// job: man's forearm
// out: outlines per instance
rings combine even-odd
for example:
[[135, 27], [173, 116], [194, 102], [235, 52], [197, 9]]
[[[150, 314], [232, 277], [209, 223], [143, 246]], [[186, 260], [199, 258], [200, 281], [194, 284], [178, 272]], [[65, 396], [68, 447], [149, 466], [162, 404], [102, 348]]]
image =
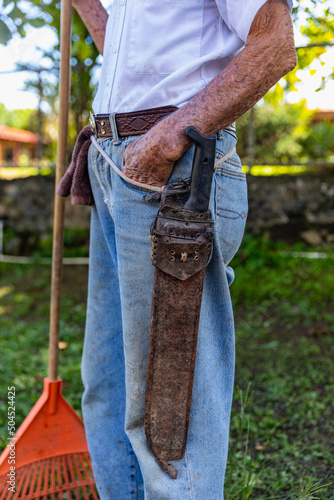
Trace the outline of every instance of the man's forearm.
[[[195, 125], [203, 134], [209, 134], [219, 131], [236, 120], [255, 104], [278, 80], [295, 67], [296, 63], [296, 54], [294, 46], [293, 31], [290, 14], [284, 0], [269, 0], [260, 10], [254, 21], [245, 47], [220, 74], [187, 105], [183, 107], [169, 118], [171, 125], [173, 122], [174, 136], [177, 145], [178, 139], [184, 142], [186, 150], [187, 144], [183, 131], [189, 125]], [[175, 134], [175, 127], [177, 125], [178, 138]]]
[[124, 173], [137, 181], [160, 186], [165, 184], [175, 163], [189, 146], [191, 141], [184, 134], [185, 127], [193, 125], [206, 135], [219, 131], [237, 119], [255, 104], [275, 83], [295, 66], [296, 58], [291, 17], [285, 0], [267, 0], [257, 14], [252, 24], [245, 48], [231, 61], [229, 65], [186, 105], [160, 122], [125, 150]]
[[72, 0], [72, 4], [82, 19], [90, 34], [93, 39], [95, 44], [97, 48], [101, 54], [103, 53], [104, 41], [108, 14], [99, 0]]

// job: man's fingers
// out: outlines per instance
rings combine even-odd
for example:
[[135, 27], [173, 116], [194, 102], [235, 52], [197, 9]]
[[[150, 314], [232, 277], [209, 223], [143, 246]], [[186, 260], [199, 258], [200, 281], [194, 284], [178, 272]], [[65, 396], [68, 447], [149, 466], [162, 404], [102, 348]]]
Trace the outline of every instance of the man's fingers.
[[124, 151], [124, 160], [123, 171], [126, 176], [133, 180], [156, 187], [160, 187], [165, 185], [170, 176], [174, 166], [174, 162], [166, 158], [162, 149], [160, 135], [154, 134], [151, 130], [127, 146]]

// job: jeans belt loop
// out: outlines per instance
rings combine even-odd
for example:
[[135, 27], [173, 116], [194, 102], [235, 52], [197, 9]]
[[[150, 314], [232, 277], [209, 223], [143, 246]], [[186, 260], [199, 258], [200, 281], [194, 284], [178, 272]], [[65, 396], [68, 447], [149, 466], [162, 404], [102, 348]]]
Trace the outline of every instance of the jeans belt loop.
[[109, 118], [111, 129], [112, 130], [113, 144], [116, 145], [120, 144], [121, 142], [118, 135], [117, 126], [115, 117], [116, 113], [110, 113]]
[[95, 121], [95, 117], [93, 113], [90, 110], [89, 123], [91, 128], [96, 138], [97, 136], [97, 129]]
[[218, 139], [222, 139], [224, 134], [224, 131], [229, 131], [233, 133], [234, 134], [236, 134], [236, 123], [234, 122], [227, 126], [223, 129], [219, 131], [218, 131], [217, 135]]

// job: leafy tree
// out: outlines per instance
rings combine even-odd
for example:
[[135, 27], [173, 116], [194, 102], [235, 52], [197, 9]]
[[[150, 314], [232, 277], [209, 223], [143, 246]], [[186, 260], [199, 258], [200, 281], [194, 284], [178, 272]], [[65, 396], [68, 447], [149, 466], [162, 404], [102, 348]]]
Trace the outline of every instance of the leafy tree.
[[[238, 132], [240, 140], [240, 152], [248, 159], [248, 163], [252, 165], [254, 158], [261, 162], [302, 162], [319, 158], [330, 160], [334, 150], [333, 125], [329, 123], [311, 125], [312, 112], [307, 112], [304, 102], [294, 105], [285, 105], [285, 97], [289, 91], [297, 90], [298, 83], [302, 80], [301, 71], [310, 71], [311, 75], [316, 74], [316, 69], [309, 69], [313, 62], [317, 60], [334, 45], [334, 10], [331, 0], [297, 0], [292, 12], [293, 21], [302, 36], [304, 41], [302, 46], [297, 46], [298, 61], [296, 67], [275, 85], [264, 97], [260, 104], [241, 118], [238, 122]], [[322, 77], [322, 82], [317, 91], [323, 90], [327, 81], [334, 78], [334, 68], [329, 68], [326, 76]]]
[[[45, 101], [50, 107], [50, 118], [57, 118], [58, 94], [57, 89], [60, 61], [59, 37], [60, 33], [60, 2], [55, 2], [48, 0], [27, 0], [23, 2], [16, 0], [5, 0], [3, 12], [0, 17], [0, 43], [7, 44], [13, 35], [25, 36], [25, 29], [28, 24], [34, 27], [50, 26], [57, 35], [57, 43], [48, 51], [40, 51], [40, 62], [36, 65], [18, 64], [15, 71], [28, 71], [30, 76], [25, 85], [26, 89], [35, 91], [38, 95], [40, 103]], [[94, 92], [94, 88], [91, 82], [93, 70], [96, 66], [95, 62], [99, 54], [86, 28], [77, 13], [73, 9], [71, 56], [71, 101], [70, 124], [70, 142], [72, 142], [83, 126], [88, 120], [88, 111], [91, 107]], [[50, 79], [50, 73], [56, 75], [56, 79]], [[42, 118], [40, 113], [39, 118], [41, 123]]]
[[300, 143], [304, 151], [310, 159], [324, 159], [329, 162], [333, 163], [334, 151], [334, 129], [333, 124], [328, 121], [324, 121], [312, 125], [311, 130], [308, 136], [301, 137]]
[[10, 110], [12, 111], [7, 110], [4, 104], [0, 102], [0, 123], [16, 128], [28, 130], [36, 132], [37, 128], [36, 117], [36, 109], [28, 109]]
[[[334, 127], [330, 122], [312, 123], [312, 119], [315, 112], [307, 109], [305, 100], [295, 104], [287, 104], [275, 105], [271, 103], [265, 103], [257, 108], [254, 117], [254, 155], [257, 163], [281, 163], [306, 162], [316, 159], [320, 159], [330, 161], [334, 153]], [[238, 152], [245, 163], [249, 161], [248, 132], [250, 111], [238, 120]]]
[[38, 28], [46, 25], [50, 20], [41, 9], [38, 10], [29, 8], [25, 9], [22, 8], [20, 0], [3, 0], [2, 5], [2, 10], [0, 13], [0, 44], [6, 45], [12, 38], [16, 34], [22, 37], [26, 36], [26, 27], [29, 25]]
[[[298, 61], [296, 67], [290, 72], [267, 93], [264, 100], [273, 104], [278, 104], [283, 102], [285, 94], [289, 91], [293, 90], [297, 90], [296, 85], [302, 80], [299, 78], [300, 70], [308, 70], [313, 61], [318, 59], [330, 49], [334, 44], [334, 12], [333, 5], [331, 0], [323, 0], [319, 1], [311, 0], [298, 0], [292, 12], [293, 21], [306, 42], [301, 46], [297, 46], [297, 51]], [[322, 83], [318, 89], [318, 91], [324, 88], [327, 81], [334, 78], [334, 68], [331, 68], [326, 76], [322, 77]], [[310, 70], [312, 75], [316, 73], [316, 70]]]
[[92, 76], [96, 66], [95, 62], [99, 54], [92, 39], [78, 14], [73, 15], [73, 24], [71, 71], [72, 71], [71, 80], [71, 99], [72, 121], [77, 135], [83, 126], [88, 123], [88, 115], [92, 105], [92, 101], [95, 93], [95, 88], [92, 84]]
[[[331, 0], [296, 0], [292, 14], [294, 23], [305, 41], [304, 46], [297, 48], [298, 60], [297, 67], [268, 92], [263, 102], [268, 105], [256, 107], [255, 117], [255, 157], [268, 161], [304, 161], [311, 155], [318, 157], [322, 155], [327, 157], [331, 154], [332, 144], [331, 126], [327, 124], [310, 125], [311, 115], [306, 112], [304, 103], [276, 109], [279, 104], [284, 104], [284, 98], [287, 92], [296, 88], [300, 79], [299, 70], [308, 70], [312, 62], [324, 54], [333, 43], [334, 25], [334, 8]], [[71, 143], [86, 121], [93, 97], [94, 89], [91, 82], [98, 52], [84, 25], [78, 15], [74, 11], [72, 32], [71, 85], [70, 139]], [[40, 27], [49, 25], [59, 37], [60, 15], [60, 3], [47, 0], [4, 0], [3, 9], [0, 15], [0, 43], [5, 44], [15, 35], [25, 36], [26, 26]], [[57, 76], [60, 62], [59, 40], [49, 52], [41, 52], [41, 63], [36, 70], [38, 77], [32, 76], [26, 83], [27, 88], [33, 88], [39, 93], [39, 97], [49, 104], [51, 110], [48, 122], [49, 130], [57, 112], [57, 83], [43, 77], [43, 66], [44, 62], [46, 71], [50, 71], [50, 66]], [[240, 150], [242, 154], [247, 152], [247, 129], [249, 118], [255, 111], [247, 114], [239, 120]], [[333, 67], [324, 78], [319, 89], [323, 88], [327, 80], [334, 77]]]

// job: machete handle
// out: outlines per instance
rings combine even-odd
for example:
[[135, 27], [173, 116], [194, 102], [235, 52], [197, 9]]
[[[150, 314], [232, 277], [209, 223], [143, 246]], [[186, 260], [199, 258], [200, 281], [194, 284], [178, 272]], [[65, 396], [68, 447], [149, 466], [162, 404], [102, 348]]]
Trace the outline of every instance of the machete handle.
[[190, 126], [185, 129], [185, 134], [196, 144], [192, 168], [190, 192], [190, 195], [184, 206], [184, 209], [203, 212], [208, 210], [212, 180], [214, 169], [216, 142], [216, 135], [202, 135], [194, 126]]

